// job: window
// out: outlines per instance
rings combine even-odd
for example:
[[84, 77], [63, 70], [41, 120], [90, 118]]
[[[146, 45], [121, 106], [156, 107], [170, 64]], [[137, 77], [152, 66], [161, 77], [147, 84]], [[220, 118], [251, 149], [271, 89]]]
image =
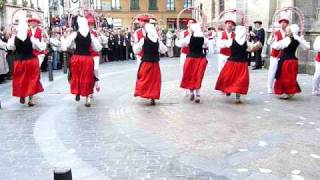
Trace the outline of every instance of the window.
[[184, 0], [184, 8], [188, 8], [192, 7], [192, 0]]
[[120, 6], [120, 0], [112, 0], [112, 9], [117, 9], [118, 11], [121, 7]]
[[219, 0], [219, 12], [222, 13], [220, 12], [224, 11], [224, 6], [225, 8], [224, 4], [224, 0]]
[[131, 0], [131, 7], [130, 5], [131, 9], [132, 10], [139, 10], [139, 0]]
[[149, 10], [157, 10], [157, 0], [149, 0]]
[[175, 9], [175, 0], [167, 0], [166, 2], [166, 6], [168, 11], [174, 11]]

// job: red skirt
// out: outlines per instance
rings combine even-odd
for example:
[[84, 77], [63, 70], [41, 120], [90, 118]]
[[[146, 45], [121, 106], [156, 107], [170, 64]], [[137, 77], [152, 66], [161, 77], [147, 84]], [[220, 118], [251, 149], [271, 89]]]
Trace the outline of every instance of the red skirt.
[[243, 94], [243, 95], [247, 94], [249, 86], [249, 73], [248, 66], [247, 62], [237, 62], [228, 60], [222, 70], [218, 78], [215, 89], [221, 91], [225, 93], [232, 93]]
[[27, 60], [19, 61], [21, 60], [15, 60], [14, 62], [13, 73], [13, 77], [12, 86], [13, 90], [12, 92], [13, 96], [25, 98], [24, 97], [32, 96], [40, 92], [43, 92], [44, 90], [40, 81], [40, 73], [39, 62], [37, 57], [31, 59]]
[[93, 94], [95, 81], [94, 80], [94, 63], [93, 58], [92, 56], [74, 55], [71, 57], [70, 66], [70, 74], [71, 72], [70, 83], [71, 93], [76, 95], [87, 96], [91, 94]]
[[201, 58], [193, 58], [187, 57], [185, 61], [182, 80], [180, 86], [181, 88], [193, 90], [200, 89], [204, 75], [208, 62], [206, 58], [205, 57]]
[[142, 62], [138, 71], [137, 79], [136, 84], [134, 96], [138, 96], [143, 98], [152, 99], [158, 99], [160, 98], [161, 84], [161, 73], [160, 69], [159, 62]]
[[296, 60], [285, 60], [282, 66], [280, 77], [280, 78], [276, 80], [274, 89], [274, 93], [278, 95], [285, 94], [293, 94], [300, 93], [301, 91], [300, 87], [297, 81], [298, 69], [298, 61]]

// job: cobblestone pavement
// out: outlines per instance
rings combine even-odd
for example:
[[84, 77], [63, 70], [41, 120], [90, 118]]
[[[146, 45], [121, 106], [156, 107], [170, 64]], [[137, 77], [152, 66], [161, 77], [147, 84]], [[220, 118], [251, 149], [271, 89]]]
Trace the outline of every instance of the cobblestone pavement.
[[37, 106], [30, 108], [20, 105], [17, 98], [10, 97], [10, 83], [0, 85], [0, 97], [3, 106], [0, 112], [0, 180], [44, 180], [53, 179], [53, 168], [58, 167], [71, 167], [74, 179], [79, 180], [95, 180], [114, 179], [143, 180], [147, 179], [161, 180], [253, 180], [320, 179], [320, 97], [311, 96], [311, 85], [312, 77], [308, 75], [299, 75], [299, 80], [303, 93], [288, 101], [282, 100], [266, 93], [266, 70], [250, 72], [251, 81], [249, 94], [243, 98], [243, 104], [234, 104], [234, 97], [226, 97], [213, 90], [217, 78], [216, 57], [209, 57], [209, 62], [202, 88], [202, 101], [199, 105], [188, 101], [179, 87], [180, 77], [179, 59], [162, 59], [161, 64], [163, 82], [161, 99], [156, 106], [150, 106], [147, 101], [133, 97], [137, 66], [135, 62], [115, 62], [101, 65], [101, 79], [102, 91], [96, 94], [92, 108], [84, 108], [84, 100], [76, 103], [69, 93], [67, 78], [60, 72], [55, 72], [55, 82], [47, 82], [47, 74], [41, 74], [46, 91], [36, 97]]

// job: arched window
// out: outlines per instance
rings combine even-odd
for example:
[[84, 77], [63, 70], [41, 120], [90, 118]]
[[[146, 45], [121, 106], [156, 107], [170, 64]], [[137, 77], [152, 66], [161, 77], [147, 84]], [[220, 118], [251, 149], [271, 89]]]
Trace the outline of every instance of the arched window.
[[131, 0], [131, 7], [130, 5], [131, 9], [132, 10], [139, 10], [139, 0]]
[[157, 0], [149, 0], [149, 10], [158, 10], [157, 5]]
[[174, 11], [175, 9], [175, 0], [167, 0], [166, 3], [166, 7], [168, 11]]

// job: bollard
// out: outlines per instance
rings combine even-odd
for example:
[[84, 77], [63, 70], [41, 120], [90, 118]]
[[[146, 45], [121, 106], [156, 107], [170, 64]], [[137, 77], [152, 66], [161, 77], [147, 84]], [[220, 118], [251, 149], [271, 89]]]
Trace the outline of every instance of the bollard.
[[67, 74], [68, 68], [68, 64], [67, 53], [65, 50], [63, 53], [63, 67], [64, 65], [63, 70], [64, 74]]
[[48, 72], [49, 77], [49, 81], [53, 81], [54, 80], [53, 77], [53, 69], [52, 65], [53, 59], [52, 54], [51, 52], [48, 56], [48, 66], [49, 74]]
[[72, 175], [71, 168], [55, 168], [54, 171], [54, 180], [72, 180]]

